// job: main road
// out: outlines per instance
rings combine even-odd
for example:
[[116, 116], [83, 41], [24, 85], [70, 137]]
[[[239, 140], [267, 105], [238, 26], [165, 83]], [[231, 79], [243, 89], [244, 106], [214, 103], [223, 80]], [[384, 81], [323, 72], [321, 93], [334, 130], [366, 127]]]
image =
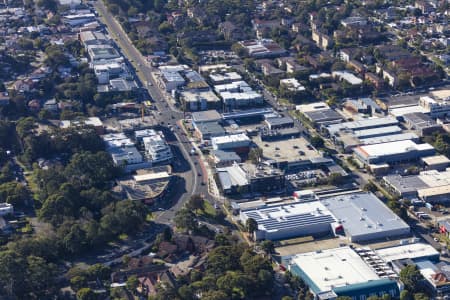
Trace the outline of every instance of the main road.
[[[122, 27], [108, 10], [102, 0], [97, 0], [94, 5], [99, 15], [101, 20], [106, 26], [110, 35], [115, 41], [120, 50], [134, 68], [137, 76], [142, 86], [147, 89], [149, 94], [152, 99], [152, 104], [157, 108], [158, 112], [154, 114], [155, 119], [164, 126], [172, 125], [175, 140], [173, 145], [179, 149], [178, 161], [181, 166], [184, 160], [188, 162], [188, 167], [177, 173], [184, 181], [184, 191], [177, 187], [174, 196], [179, 198], [175, 205], [169, 209], [156, 214], [155, 221], [160, 223], [171, 224], [175, 212], [181, 208], [191, 195], [198, 194], [207, 194], [207, 188], [201, 184], [202, 180], [201, 176], [208, 176], [204, 174], [197, 161], [199, 158], [195, 156], [190, 156], [191, 143], [180, 127], [175, 125], [179, 120], [183, 119], [183, 113], [174, 107], [167, 96], [166, 92], [159, 88], [159, 84], [155, 79], [155, 74], [158, 74], [158, 70], [150, 66], [146, 59], [133, 44], [124, 31]], [[177, 165], [173, 168], [177, 172]]]

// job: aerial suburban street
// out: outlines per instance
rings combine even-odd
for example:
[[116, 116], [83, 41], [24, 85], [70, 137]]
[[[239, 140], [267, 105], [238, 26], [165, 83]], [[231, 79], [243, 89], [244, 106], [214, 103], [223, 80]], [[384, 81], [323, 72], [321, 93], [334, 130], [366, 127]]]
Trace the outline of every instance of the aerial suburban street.
[[[180, 209], [192, 194], [208, 194], [207, 187], [202, 185], [198, 175], [203, 172], [197, 165], [198, 156], [191, 156], [189, 151], [193, 148], [188, 138], [180, 127], [175, 124], [183, 118], [183, 113], [177, 109], [168, 101], [164, 91], [160, 91], [159, 84], [155, 79], [155, 74], [159, 71], [150, 66], [148, 62], [139, 52], [130, 41], [127, 35], [112, 15], [106, 8], [102, 1], [96, 1], [95, 6], [105, 24], [108, 28], [110, 33], [135, 70], [137, 75], [141, 82], [143, 89], [147, 89], [153, 105], [158, 109], [152, 113], [155, 119], [159, 121], [161, 125], [173, 125], [173, 134], [178, 142], [174, 145], [181, 151], [182, 157], [177, 157], [181, 164], [180, 166], [175, 166], [175, 171], [179, 167], [185, 170], [176, 174], [184, 179], [185, 186], [182, 193], [180, 193], [180, 188], [175, 187], [176, 192], [173, 199], [179, 199], [173, 207], [163, 212], [156, 212], [156, 217], [155, 221], [162, 223], [169, 224], [172, 220], [176, 211]], [[188, 162], [189, 166], [186, 171], [184, 160]], [[207, 176], [205, 174], [200, 176]]]

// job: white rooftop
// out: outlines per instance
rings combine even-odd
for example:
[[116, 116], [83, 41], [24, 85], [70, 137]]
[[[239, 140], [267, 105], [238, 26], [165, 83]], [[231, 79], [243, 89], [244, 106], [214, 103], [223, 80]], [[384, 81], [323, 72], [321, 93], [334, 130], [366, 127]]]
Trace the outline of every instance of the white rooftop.
[[138, 175], [134, 175], [133, 177], [134, 179], [137, 183], [145, 181], [161, 179], [164, 179], [170, 177], [170, 174], [167, 172], [159, 172], [157, 173], [150, 173]]
[[332, 74], [334, 77], [338, 77], [343, 80], [347, 81], [349, 84], [354, 85], [358, 85], [363, 83], [363, 80], [359, 78], [353, 74], [349, 72], [345, 71], [336, 71], [332, 72]]
[[391, 155], [405, 153], [416, 150], [421, 151], [434, 149], [433, 146], [427, 143], [421, 144], [417, 144], [411, 140], [403, 140], [401, 141], [397, 141], [385, 143], [369, 145], [361, 146], [355, 149], [360, 153], [367, 157], [371, 157]]
[[211, 139], [214, 144], [219, 144], [236, 142], [245, 141], [250, 141], [249, 137], [246, 134], [242, 133], [238, 133], [240, 134], [236, 134], [224, 136], [214, 137]]
[[317, 287], [320, 291], [328, 291], [334, 288], [342, 286], [368, 282], [368, 281], [380, 279], [378, 275], [372, 270], [356, 252], [349, 247], [338, 248], [300, 254], [296, 255], [292, 260], [311, 280]]
[[321, 200], [321, 201], [343, 226], [346, 235], [353, 241], [359, 241], [370, 240], [400, 235], [409, 233], [409, 226], [386, 206], [381, 200], [377, 198], [374, 194], [365, 192], [354, 193], [328, 197]]
[[441, 186], [450, 185], [450, 170], [448, 169], [445, 171], [440, 172], [436, 170], [423, 171], [417, 176], [430, 187], [437, 187]]
[[439, 256], [439, 252], [430, 245], [423, 243], [415, 243], [411, 244], [402, 245], [386, 248], [375, 250], [375, 253], [386, 262], [391, 262], [395, 260], [408, 259], [413, 259], [426, 258], [434, 256]]
[[299, 105], [296, 106], [296, 110], [300, 111], [304, 113], [305, 112], [319, 111], [320, 110], [330, 109], [330, 107], [324, 102], [316, 102], [314, 103]]

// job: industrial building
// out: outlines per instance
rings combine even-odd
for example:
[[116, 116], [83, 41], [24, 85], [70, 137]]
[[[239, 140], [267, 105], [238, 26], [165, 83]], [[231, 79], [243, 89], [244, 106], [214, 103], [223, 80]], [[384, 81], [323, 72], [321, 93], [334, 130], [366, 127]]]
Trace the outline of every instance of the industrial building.
[[383, 183], [391, 193], [410, 199], [418, 197], [425, 201], [433, 203], [448, 203], [450, 200], [450, 170], [449, 169], [441, 172], [434, 170], [423, 171], [416, 175], [407, 176], [393, 175], [383, 177]]
[[235, 163], [240, 163], [241, 159], [239, 155], [232, 151], [228, 151], [216, 150], [212, 152], [212, 156], [216, 167], [222, 167], [229, 166]]
[[194, 129], [195, 127], [195, 136], [200, 139], [203, 143], [206, 141], [210, 140], [214, 137], [225, 136], [226, 132], [224, 128], [217, 122], [205, 122], [201, 123], [196, 123]]
[[418, 144], [411, 140], [404, 140], [402, 141], [397, 141], [378, 144], [371, 145], [359, 146], [353, 149], [354, 157], [358, 159], [363, 164], [367, 166], [382, 164], [393, 164], [412, 161], [420, 159], [422, 157], [434, 155], [435, 151], [434, 147], [427, 143]]
[[290, 117], [285, 116], [283, 117], [279, 116], [281, 117], [274, 117], [266, 118], [265, 121], [264, 121], [267, 126], [269, 130], [273, 130], [285, 128], [289, 128], [294, 126], [294, 120]]
[[250, 209], [246, 210], [241, 208], [240, 219], [243, 224], [250, 218], [254, 219], [258, 223], [258, 228], [254, 233], [256, 241], [264, 239], [271, 240], [277, 240], [300, 236], [326, 234], [332, 231], [332, 227], [338, 226], [337, 221], [324, 205], [317, 201], [303, 203], [281, 204], [262, 208]]
[[444, 155], [433, 155], [435, 156], [430, 156], [421, 158], [421, 162], [427, 170], [433, 170], [444, 171], [450, 164], [450, 159], [448, 158]]
[[349, 247], [342, 247], [333, 249], [323, 250], [296, 255], [290, 260], [289, 270], [294, 274], [302, 278], [309, 287], [316, 299], [327, 300], [335, 299], [340, 296], [347, 296], [353, 299], [365, 299], [374, 295], [380, 296], [387, 294], [394, 298], [399, 296], [399, 289], [396, 281], [384, 276], [380, 276], [356, 251]]
[[194, 126], [199, 123], [208, 122], [219, 122], [222, 118], [221, 114], [216, 111], [218, 110], [206, 110], [208, 111], [204, 111], [194, 112], [192, 114], [192, 122]]
[[422, 243], [411, 243], [407, 240], [405, 240], [406, 243], [401, 245], [390, 247], [382, 248], [374, 250], [377, 255], [387, 263], [390, 263], [397, 260], [410, 259], [414, 261], [427, 260], [438, 261], [440, 254], [435, 248], [428, 244]]
[[428, 286], [428, 290], [432, 292], [432, 295], [439, 298], [449, 294], [450, 290], [450, 265], [446, 261], [439, 262], [439, 252], [430, 245], [422, 243], [409, 243], [408, 240], [402, 240], [401, 245], [397, 246], [374, 250], [378, 257], [390, 265], [396, 273], [400, 274], [401, 270], [408, 265], [416, 265], [418, 269], [424, 278], [423, 282]]
[[212, 146], [214, 150], [234, 150], [238, 152], [248, 152], [251, 144], [250, 138], [244, 133], [239, 133], [241, 134], [236, 134], [216, 137], [212, 137], [211, 140]]
[[266, 114], [274, 114], [274, 110], [271, 108], [267, 107], [265, 108], [256, 108], [241, 110], [240, 111], [223, 113], [222, 115], [222, 119], [225, 120], [249, 119], [255, 119], [262, 120]]
[[343, 116], [342, 116], [334, 110], [329, 107], [325, 102], [315, 102], [317, 103], [298, 105], [296, 106], [296, 110], [303, 114], [308, 120], [316, 126], [319, 127], [323, 125], [339, 123], [343, 120]]
[[275, 191], [282, 191], [285, 187], [285, 180], [284, 173], [278, 169], [264, 165], [256, 166], [252, 164], [240, 164], [234, 163], [230, 166], [222, 168], [217, 168], [217, 175], [221, 187], [224, 194], [262, 193], [267, 193]]
[[392, 117], [383, 117], [379, 118], [372, 118], [364, 119], [356, 121], [347, 122], [336, 124], [331, 124], [323, 128], [330, 136], [334, 136], [339, 135], [340, 132], [351, 131], [357, 131], [370, 129], [381, 128], [391, 126], [395, 126], [399, 124], [398, 120]]
[[251, 207], [247, 209], [241, 209], [240, 220], [245, 223], [248, 218], [252, 218], [258, 223], [258, 229], [255, 234], [256, 239], [263, 239], [278, 240], [310, 235], [314, 236], [327, 234], [338, 235], [344, 235], [351, 242], [365, 242], [409, 235], [410, 227], [386, 206], [373, 193], [359, 192], [329, 196], [322, 196], [319, 201], [314, 201], [315, 197], [310, 197], [308, 201], [297, 196], [296, 201], [288, 204], [284, 203], [262, 207]]
[[383, 239], [410, 234], [410, 227], [387, 207], [385, 204], [372, 193], [360, 192], [341, 195], [321, 199], [321, 201], [333, 215], [343, 227], [346, 237], [352, 242], [366, 242], [364, 241]]
[[304, 137], [293, 137], [289, 136], [285, 139], [274, 140], [272, 141], [262, 140], [262, 137], [255, 137], [253, 140], [256, 145], [263, 150], [263, 154], [264, 158], [275, 166], [283, 170], [290, 169], [294, 169], [310, 167], [314, 164], [313, 160], [322, 158], [322, 155], [314, 148], [310, 144]]
[[428, 135], [436, 131], [441, 131], [443, 130], [441, 125], [437, 124], [435, 120], [433, 120], [430, 116], [420, 112], [416, 112], [414, 113], [408, 113], [403, 115], [403, 119], [409, 128], [416, 131], [420, 136]]
[[332, 127], [329, 131], [331, 138], [335, 144], [337, 146], [347, 153], [351, 152], [353, 148], [363, 145], [368, 145], [384, 143], [407, 140], [411, 140], [415, 142], [419, 142], [419, 137], [417, 134], [409, 132], [403, 133], [403, 130], [397, 125], [388, 125], [372, 128], [359, 128], [351, 129], [346, 127], [342, 127], [337, 131]]

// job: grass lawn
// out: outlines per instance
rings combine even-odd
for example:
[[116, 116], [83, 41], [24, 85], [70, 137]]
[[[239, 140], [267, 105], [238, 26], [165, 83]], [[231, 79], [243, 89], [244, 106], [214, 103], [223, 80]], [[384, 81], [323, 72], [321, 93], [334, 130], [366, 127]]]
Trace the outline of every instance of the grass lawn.
[[204, 210], [200, 210], [196, 211], [196, 213], [198, 216], [202, 216], [206, 218], [215, 218], [216, 216], [216, 210], [208, 201], [204, 201]]

